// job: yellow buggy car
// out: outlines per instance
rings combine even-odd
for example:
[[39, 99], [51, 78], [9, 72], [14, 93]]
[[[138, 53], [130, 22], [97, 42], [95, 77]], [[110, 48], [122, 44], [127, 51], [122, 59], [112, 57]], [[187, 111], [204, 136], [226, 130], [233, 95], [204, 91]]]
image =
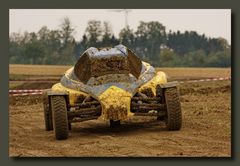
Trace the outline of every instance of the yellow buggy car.
[[160, 71], [156, 72], [154, 68], [147, 63], [142, 61], [129, 49], [122, 45], [118, 45], [113, 48], [107, 48], [99, 49], [92, 47], [86, 50], [79, 58], [76, 64], [65, 73], [60, 82], [52, 86], [51, 90], [43, 92], [43, 99], [45, 123], [45, 127], [47, 131], [54, 130], [56, 140], [67, 139], [69, 130], [71, 130], [71, 123], [95, 119], [110, 120], [110, 127], [115, 127], [120, 125], [120, 121], [126, 120], [132, 116], [156, 116], [156, 120], [161, 120], [166, 122], [166, 126], [168, 130], [180, 130], [182, 123], [182, 116], [178, 90], [177, 87], [177, 82], [167, 82], [166, 74]]

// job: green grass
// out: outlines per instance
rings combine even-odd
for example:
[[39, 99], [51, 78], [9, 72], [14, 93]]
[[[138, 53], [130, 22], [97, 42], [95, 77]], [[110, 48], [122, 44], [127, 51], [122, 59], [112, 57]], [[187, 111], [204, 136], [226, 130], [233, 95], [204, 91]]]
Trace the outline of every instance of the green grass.
[[23, 84], [24, 83], [16, 82], [12, 82], [10, 83], [9, 84], [9, 89], [13, 89]]

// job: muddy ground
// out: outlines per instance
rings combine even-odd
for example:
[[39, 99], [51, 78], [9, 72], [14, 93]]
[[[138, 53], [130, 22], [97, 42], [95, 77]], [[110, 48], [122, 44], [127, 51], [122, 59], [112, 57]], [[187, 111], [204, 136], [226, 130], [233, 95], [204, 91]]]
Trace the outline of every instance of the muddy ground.
[[214, 82], [190, 83], [180, 85], [180, 89], [183, 118], [183, 125], [181, 131], [166, 131], [165, 124], [156, 120], [156, 118], [150, 117], [134, 117], [122, 123], [121, 128], [110, 128], [108, 122], [98, 120], [94, 120], [73, 124], [68, 140], [56, 141], [52, 131], [45, 131], [44, 127], [43, 110], [41, 100], [41, 96], [9, 97], [9, 156], [62, 156], [77, 157], [82, 156], [87, 157], [100, 156], [105, 157], [112, 156], [139, 157], [143, 156], [158, 157], [179, 157], [183, 156], [190, 157], [198, 156], [211, 157], [231, 157], [231, 81], [216, 81]]

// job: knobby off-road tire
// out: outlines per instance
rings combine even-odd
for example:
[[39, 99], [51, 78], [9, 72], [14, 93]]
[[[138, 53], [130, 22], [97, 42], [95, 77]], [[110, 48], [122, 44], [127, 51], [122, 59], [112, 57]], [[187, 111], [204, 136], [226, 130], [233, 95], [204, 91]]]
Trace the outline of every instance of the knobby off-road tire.
[[180, 130], [182, 125], [182, 117], [181, 106], [179, 97], [179, 93], [177, 87], [173, 87], [169, 88], [166, 88], [164, 92], [164, 94], [167, 110], [166, 121], [167, 129], [171, 131], [178, 130]]
[[56, 139], [59, 140], [67, 139], [68, 137], [68, 123], [67, 112], [67, 108], [66, 101], [64, 96], [51, 96], [51, 105], [53, 116], [53, 125], [55, 136]]
[[110, 128], [116, 128], [121, 126], [121, 124], [120, 120], [115, 120], [117, 121], [111, 120], [110, 121]]
[[[156, 90], [156, 96], [161, 98], [161, 103], [162, 101], [163, 93], [163, 89], [159, 86], [161, 85], [157, 85]], [[165, 121], [166, 119], [166, 117], [164, 116], [157, 116], [157, 120], [160, 121]]]
[[43, 104], [44, 116], [45, 126], [45, 130], [48, 131], [53, 130], [52, 114], [49, 103], [49, 99], [46, 91], [44, 92], [43, 93]]

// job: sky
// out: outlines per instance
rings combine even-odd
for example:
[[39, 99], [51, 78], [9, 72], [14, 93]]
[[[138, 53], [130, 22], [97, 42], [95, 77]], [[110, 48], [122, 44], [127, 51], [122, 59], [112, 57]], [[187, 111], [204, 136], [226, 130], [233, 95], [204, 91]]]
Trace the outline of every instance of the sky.
[[[187, 30], [190, 31], [196, 31], [200, 34], [204, 34], [208, 37], [212, 37], [216, 38], [221, 37], [227, 39], [228, 43], [231, 44], [231, 9], [129, 9], [128, 16], [128, 24], [135, 32], [140, 21], [148, 22], [151, 21], [158, 21], [163, 24], [166, 28], [166, 32], [169, 32], [169, 30], [175, 31], [179, 30], [183, 32]], [[75, 29], [74, 37], [78, 42], [81, 38], [85, 31], [87, 24], [88, 20], [94, 20], [105, 21], [109, 22], [112, 28], [113, 33], [118, 37], [119, 31], [126, 26], [126, 18], [124, 12], [120, 12], [115, 9], [9, 9], [9, 34], [13, 32], [18, 32], [22, 33], [26, 31], [31, 32], [37, 32], [42, 26], [46, 26], [50, 29], [58, 29], [60, 24], [64, 17], [68, 17], [72, 22], [72, 24]]]

